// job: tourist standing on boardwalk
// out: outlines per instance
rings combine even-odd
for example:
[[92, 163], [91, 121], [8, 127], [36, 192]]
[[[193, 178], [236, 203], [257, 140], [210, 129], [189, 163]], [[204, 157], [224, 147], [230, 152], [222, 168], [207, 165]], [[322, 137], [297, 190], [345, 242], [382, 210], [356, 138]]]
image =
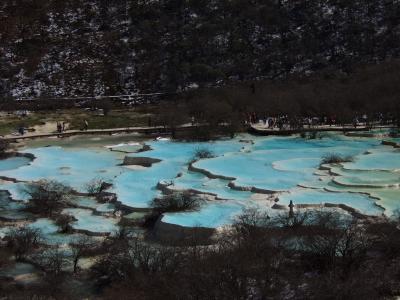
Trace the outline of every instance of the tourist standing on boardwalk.
[[57, 123], [57, 132], [60, 133], [62, 132], [62, 126], [60, 122], [58, 120]]

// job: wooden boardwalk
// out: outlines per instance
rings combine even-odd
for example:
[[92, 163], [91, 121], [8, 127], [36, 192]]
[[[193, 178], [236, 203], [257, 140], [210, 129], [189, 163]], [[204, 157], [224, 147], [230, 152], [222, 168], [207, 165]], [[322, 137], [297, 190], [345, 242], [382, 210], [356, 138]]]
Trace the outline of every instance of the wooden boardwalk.
[[[56, 132], [44, 133], [36, 134], [33, 132], [28, 132], [24, 135], [12, 134], [4, 136], [3, 139], [12, 142], [16, 142], [21, 140], [42, 138], [57, 137], [61, 138], [73, 136], [78, 135], [107, 135], [122, 133], [138, 133], [146, 135], [156, 135], [154, 134], [162, 135], [169, 134], [171, 130], [167, 127], [161, 126], [156, 126], [154, 127], [129, 127], [123, 128], [101, 129], [75, 130], [68, 130], [60, 133]], [[192, 128], [197, 125], [186, 124], [178, 127], [176, 130], [183, 130]]]
[[[77, 130], [68, 130], [60, 133], [58, 132], [38, 133], [32, 132], [27, 132], [23, 135], [15, 134], [10, 134], [1, 138], [11, 142], [16, 142], [21, 140], [32, 139], [55, 137], [61, 138], [79, 135], [108, 135], [122, 133], [137, 133], [145, 135], [164, 135], [171, 134], [171, 129], [167, 127], [161, 126], [148, 127], [144, 126], [145, 127], [131, 127], [121, 128], [99, 129]], [[266, 136], [271, 135], [278, 135], [282, 136], [296, 134], [304, 132], [326, 132], [330, 131], [351, 132], [369, 131], [369, 127], [359, 127], [355, 128], [352, 126], [313, 126], [309, 128], [291, 129], [284, 129], [280, 130], [277, 128], [272, 129], [264, 127], [263, 125], [253, 124], [248, 129], [249, 134]], [[184, 124], [174, 129], [178, 131], [190, 129], [200, 126], [205, 126], [200, 124]], [[373, 129], [386, 129], [393, 128], [393, 126], [386, 125], [388, 126], [374, 126]]]

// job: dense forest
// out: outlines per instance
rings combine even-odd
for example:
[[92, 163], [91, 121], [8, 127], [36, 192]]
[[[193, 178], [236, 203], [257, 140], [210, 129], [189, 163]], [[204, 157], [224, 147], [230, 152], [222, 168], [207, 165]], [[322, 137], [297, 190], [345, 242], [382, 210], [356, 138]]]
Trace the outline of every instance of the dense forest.
[[386, 61], [400, 55], [400, 5], [399, 1], [375, 0], [322, 0], [318, 1], [300, 0], [285, 1], [281, 0], [222, 0], [218, 1], [194, 0], [136, 1], [130, 0], [113, 1], [97, 0], [5, 0], [0, 2], [0, 94], [1, 98], [34, 96], [109, 95], [139, 91], [144, 92], [173, 92], [185, 90], [194, 86], [213, 86], [239, 80], [282, 79], [295, 75], [307, 76], [321, 70], [333, 70], [349, 74], [356, 65]]

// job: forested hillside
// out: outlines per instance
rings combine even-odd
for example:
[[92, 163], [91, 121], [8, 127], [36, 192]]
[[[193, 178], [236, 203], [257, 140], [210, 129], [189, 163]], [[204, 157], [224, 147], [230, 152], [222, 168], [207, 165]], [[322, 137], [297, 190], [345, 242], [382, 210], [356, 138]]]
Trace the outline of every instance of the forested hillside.
[[302, 0], [167, 0], [163, 1], [135, 0], [1, 0], [0, 7], [0, 97], [83, 95], [107, 95], [131, 92], [177, 91], [193, 86], [208, 86], [231, 80], [270, 78], [284, 78], [291, 74], [307, 75], [321, 69], [338, 69], [349, 73], [356, 64], [373, 63], [400, 56], [400, 1], [391, 0], [322, 0], [318, 1]]

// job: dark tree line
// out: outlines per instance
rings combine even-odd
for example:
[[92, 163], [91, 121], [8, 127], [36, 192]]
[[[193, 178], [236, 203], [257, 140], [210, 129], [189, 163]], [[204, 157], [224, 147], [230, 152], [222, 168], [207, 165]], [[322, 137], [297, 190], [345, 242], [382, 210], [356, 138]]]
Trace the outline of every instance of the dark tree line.
[[398, 56], [400, 48], [400, 4], [396, 1], [374, 0], [362, 1], [324, 0], [316, 1], [300, 0], [290, 1], [272, 0], [262, 1], [226, 0], [216, 1], [194, 0], [134, 1], [107, 1], [93, 0], [77, 1], [53, 0], [49, 1], [37, 0], [12, 1], [7, 0], [0, 3], [0, 34], [2, 42], [0, 49], [0, 92], [4, 97], [13, 94], [42, 96], [59, 94], [72, 95], [112, 94], [136, 90], [147, 91], [175, 91], [184, 89], [194, 83], [204, 87], [229, 80], [237, 80], [267, 78], [284, 78], [292, 74], [305, 74], [324, 69], [334, 69], [350, 73], [356, 63], [373, 63]]
[[[6, 238], [8, 248], [18, 261], [34, 262], [43, 272], [41, 281], [22, 290], [8, 286], [9, 282], [0, 282], [0, 295], [13, 299], [18, 298], [73, 299], [78, 298], [131, 299], [133, 295], [137, 299], [324, 299], [328, 300], [353, 299], [396, 299], [400, 290], [400, 234], [399, 219], [357, 218], [332, 211], [295, 211], [291, 217], [286, 213], [272, 217], [264, 213], [251, 209], [246, 211], [230, 226], [221, 231], [210, 240], [199, 239], [198, 231], [194, 228], [191, 236], [178, 242], [160, 244], [150, 239], [144, 239], [128, 227], [121, 226], [119, 231], [109, 236], [102, 242], [97, 242], [85, 236], [70, 242], [71, 252], [66, 252], [56, 247], [44, 248], [40, 231], [26, 227], [17, 228], [10, 231]], [[70, 286], [71, 280], [87, 285], [86, 297], [74, 297]], [[87, 270], [80, 270], [79, 261], [85, 257], [93, 257], [94, 264]]]
[[293, 220], [284, 215], [272, 219], [256, 211], [248, 211], [238, 219], [231, 229], [222, 233], [212, 246], [199, 245], [195, 232], [193, 237], [180, 246], [168, 246], [152, 245], [138, 239], [127, 236], [120, 236], [105, 244], [108, 253], [91, 268], [92, 275], [106, 299], [118, 298], [127, 299], [132, 295], [140, 299], [390, 299], [397, 294], [400, 286], [398, 278], [399, 266], [398, 246], [399, 232], [396, 221], [368, 222], [351, 218], [344, 218], [333, 212], [295, 213]]
[[[329, 119], [334, 119], [334, 125], [353, 125], [354, 119], [366, 115], [370, 126], [381, 125], [399, 126], [400, 118], [400, 64], [398, 59], [376, 65], [367, 65], [356, 67], [351, 74], [346, 74], [340, 71], [325, 70], [308, 77], [292, 76], [284, 80], [268, 80], [233, 82], [218, 88], [204, 88], [186, 92], [178, 96], [181, 101], [166, 101], [164, 105], [160, 105], [157, 114], [156, 124], [160, 125], [165, 124], [171, 128], [184, 123], [188, 123], [194, 120], [194, 124], [204, 124], [189, 132], [177, 132], [176, 137], [186, 139], [208, 139], [220, 135], [231, 136], [242, 129], [245, 122], [249, 120], [249, 115], [255, 115], [256, 122], [265, 118], [284, 116], [290, 123], [300, 122], [304, 124], [304, 118], [315, 117], [322, 121]], [[226, 125], [223, 128], [217, 126], [222, 124]]]

